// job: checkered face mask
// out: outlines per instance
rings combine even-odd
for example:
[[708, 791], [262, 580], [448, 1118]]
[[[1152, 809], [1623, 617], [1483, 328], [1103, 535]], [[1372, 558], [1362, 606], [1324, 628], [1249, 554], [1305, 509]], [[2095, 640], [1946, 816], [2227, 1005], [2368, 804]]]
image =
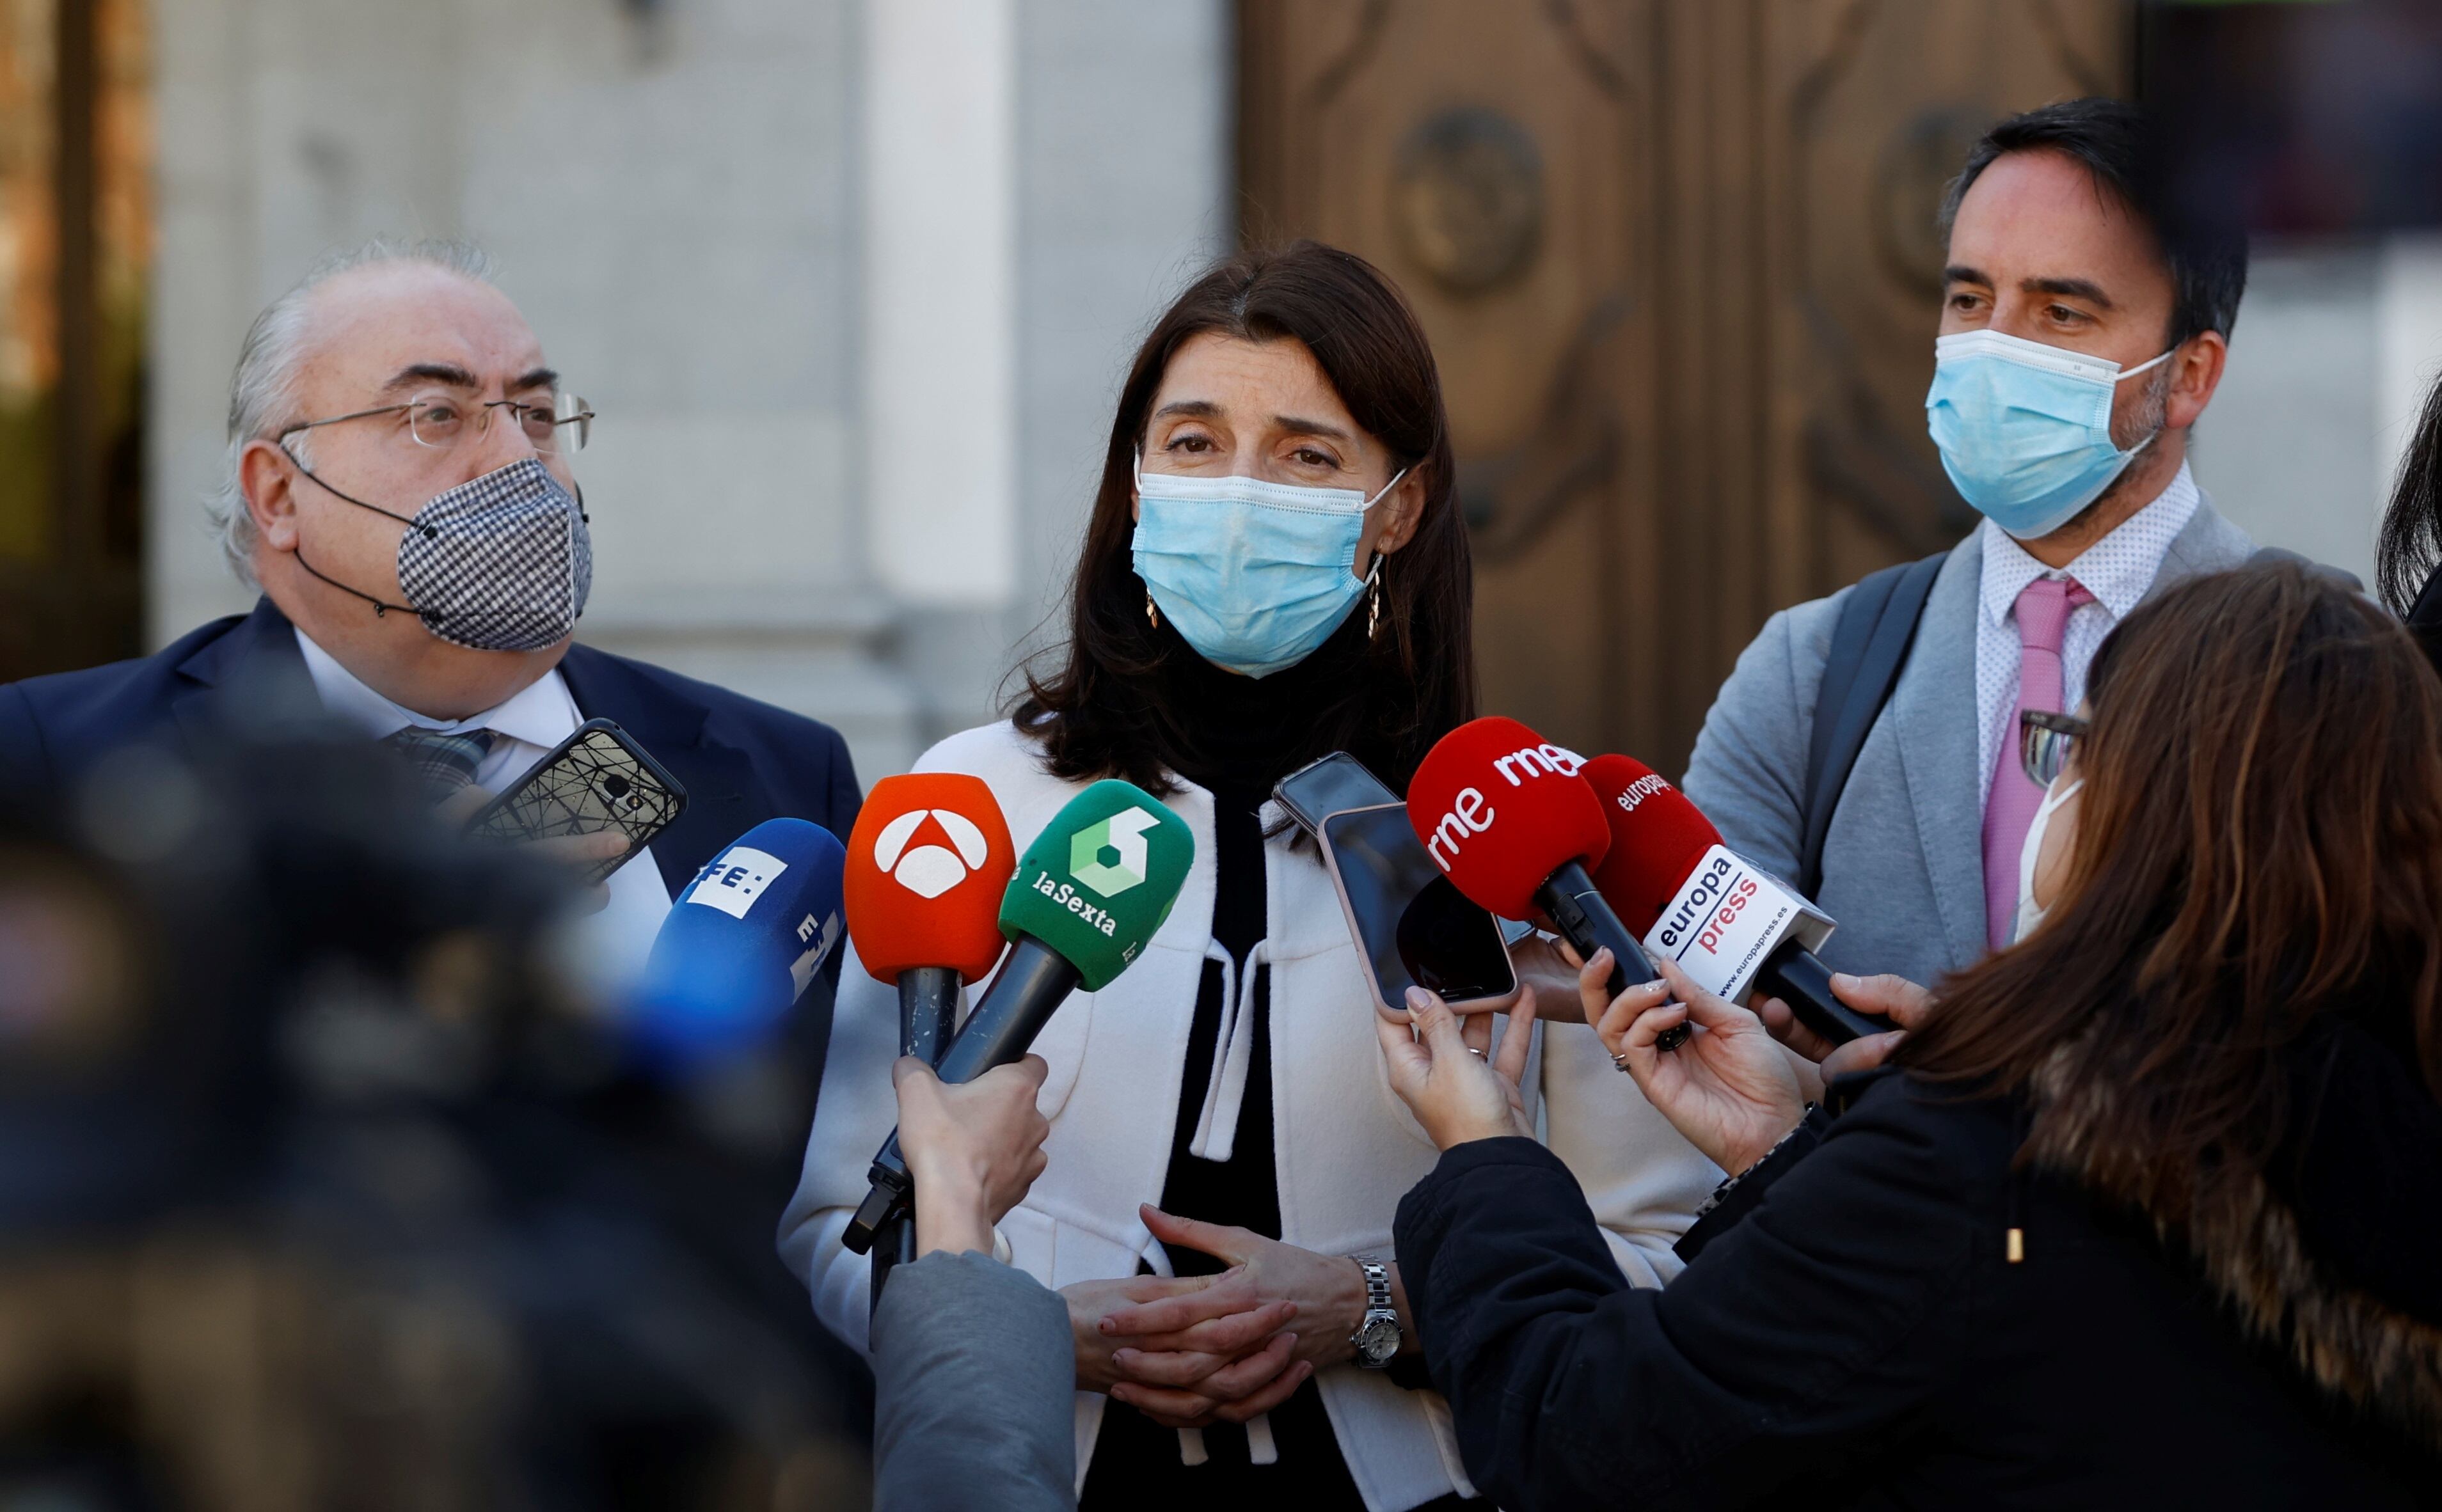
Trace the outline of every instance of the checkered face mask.
[[398, 550], [398, 581], [432, 634], [455, 644], [481, 650], [529, 651], [550, 647], [571, 634], [590, 593], [592, 568], [590, 534], [576, 500], [541, 463], [529, 457], [437, 495], [415, 514]]
[[330, 490], [343, 500], [406, 521], [397, 557], [398, 580], [410, 604], [393, 605], [330, 578], [298, 556], [308, 573], [375, 606], [378, 614], [394, 609], [416, 614], [433, 636], [478, 650], [528, 651], [549, 647], [571, 634], [591, 592], [592, 564], [590, 534], [581, 503], [539, 461], [528, 457], [435, 495], [410, 519]]

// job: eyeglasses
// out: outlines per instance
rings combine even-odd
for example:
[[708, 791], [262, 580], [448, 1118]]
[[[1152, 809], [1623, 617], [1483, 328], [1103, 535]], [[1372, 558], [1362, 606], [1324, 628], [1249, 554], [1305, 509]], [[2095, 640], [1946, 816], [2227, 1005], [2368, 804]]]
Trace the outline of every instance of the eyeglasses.
[[2089, 733], [2090, 720], [2067, 714], [2030, 709], [2020, 711], [2019, 751], [2023, 772], [2038, 787], [2049, 788], [2068, 760], [2074, 742]]
[[538, 451], [546, 455], [584, 449], [594, 413], [579, 395], [557, 393], [548, 407], [506, 399], [472, 403], [437, 392], [405, 402], [298, 424], [281, 432], [280, 439], [310, 428], [384, 415], [402, 414], [404, 428], [414, 444], [442, 451], [487, 432], [496, 410], [505, 410]]

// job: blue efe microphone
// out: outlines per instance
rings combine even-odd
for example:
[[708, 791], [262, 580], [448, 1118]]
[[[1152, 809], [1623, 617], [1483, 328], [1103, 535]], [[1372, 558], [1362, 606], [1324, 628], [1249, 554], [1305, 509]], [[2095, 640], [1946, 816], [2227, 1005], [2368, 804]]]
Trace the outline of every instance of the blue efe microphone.
[[641, 1048], [655, 1059], [685, 1066], [718, 1059], [754, 1044], [773, 1029], [802, 995], [844, 935], [843, 884], [846, 853], [841, 842], [824, 828], [799, 818], [775, 818], [754, 827], [715, 856], [674, 902], [658, 933], [633, 1004], [629, 1029]]

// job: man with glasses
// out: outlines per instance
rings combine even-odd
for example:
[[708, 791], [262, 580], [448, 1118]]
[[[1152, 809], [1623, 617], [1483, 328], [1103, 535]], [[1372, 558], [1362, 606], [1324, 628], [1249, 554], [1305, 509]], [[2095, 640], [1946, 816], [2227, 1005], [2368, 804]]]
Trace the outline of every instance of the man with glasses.
[[[847, 834], [861, 797], [842, 738], [827, 726], [664, 670], [572, 643], [592, 574], [591, 537], [574, 463], [595, 420], [546, 361], [538, 339], [470, 247], [375, 245], [328, 261], [260, 315], [246, 338], [232, 381], [228, 461], [212, 514], [232, 570], [263, 592], [253, 613], [203, 626], [153, 657], [0, 687], [0, 771], [15, 791], [64, 789], [110, 749], [145, 738], [182, 739], [216, 720], [265, 719], [302, 697], [410, 760], [454, 816], [513, 782], [588, 718], [611, 719], [681, 780], [689, 796], [682, 817], [611, 874], [588, 961], [613, 989], [641, 965], [672, 898], [724, 843], [764, 818], [791, 814]], [[617, 856], [617, 835], [551, 842], [579, 865]]]
[[[452, 823], [592, 718], [613, 720], [686, 788], [684, 813], [609, 877], [606, 902], [566, 954], [610, 1003], [647, 956], [673, 897], [727, 842], [766, 818], [794, 815], [847, 835], [861, 798], [842, 738], [821, 723], [572, 641], [592, 583], [591, 541], [574, 462], [595, 420], [552, 369], [536, 336], [469, 248], [376, 246], [328, 262], [264, 312], [246, 336], [232, 381], [228, 464], [212, 514], [233, 570], [263, 592], [252, 612], [205, 625], [152, 657], [0, 687], [0, 776], [10, 797], [72, 792], [116, 750], [147, 741], [192, 751], [211, 734], [319, 711], [410, 761]], [[365, 1134], [332, 1157], [414, 1174], [415, 1211], [433, 1219], [404, 1241], [482, 1254], [477, 1273], [526, 1337], [517, 1433], [536, 1482], [571, 1504], [607, 1504], [633, 1491], [641, 1465], [654, 1486], [711, 1484], [836, 1412], [850, 1366], [813, 1322], [793, 1282], [771, 1261], [771, 1232], [827, 1043], [836, 956], [758, 1057], [698, 1069], [646, 1061], [565, 1027], [540, 1073], [504, 1079], [497, 1112], [463, 1126], [475, 1163], [434, 1166], [427, 1143]], [[579, 865], [615, 855], [623, 841], [592, 836], [562, 847]]]

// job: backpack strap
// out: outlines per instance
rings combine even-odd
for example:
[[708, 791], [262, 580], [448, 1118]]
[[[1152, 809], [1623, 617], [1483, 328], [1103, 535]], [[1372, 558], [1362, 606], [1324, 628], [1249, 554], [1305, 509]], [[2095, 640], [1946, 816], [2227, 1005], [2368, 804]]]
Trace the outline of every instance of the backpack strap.
[[1897, 682], [1936, 576], [1950, 553], [1942, 552], [1917, 561], [1882, 569], [1860, 580], [1845, 600], [1835, 625], [1814, 713], [1801, 811], [1805, 822], [1797, 888], [1806, 898], [1817, 896], [1823, 881], [1823, 859], [1831, 821], [1865, 741]]

